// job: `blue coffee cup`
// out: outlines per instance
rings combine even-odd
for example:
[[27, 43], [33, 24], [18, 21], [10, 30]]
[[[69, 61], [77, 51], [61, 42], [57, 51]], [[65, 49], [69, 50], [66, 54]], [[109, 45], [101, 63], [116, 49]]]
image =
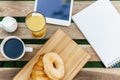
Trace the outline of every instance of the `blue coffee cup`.
[[18, 60], [22, 58], [25, 54], [25, 52], [32, 52], [33, 50], [33, 48], [31, 47], [25, 47], [25, 44], [24, 43], [19, 37], [15, 36], [10, 36], [8, 37], [7, 37], [2, 41], [1, 46], [1, 52], [3, 56], [7, 59], [12, 60]]

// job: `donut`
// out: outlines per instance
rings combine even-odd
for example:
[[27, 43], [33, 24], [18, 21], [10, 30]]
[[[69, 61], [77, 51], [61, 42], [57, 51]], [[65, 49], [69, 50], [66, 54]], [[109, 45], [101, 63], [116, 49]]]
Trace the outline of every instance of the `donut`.
[[31, 76], [31, 80], [51, 80], [46, 74], [44, 71], [43, 63], [42, 59], [43, 57], [42, 54], [39, 58], [39, 59], [35, 64], [32, 70]]
[[64, 75], [65, 74], [64, 65], [62, 58], [56, 53], [52, 52], [48, 53], [47, 53], [43, 56], [43, 60], [44, 70], [48, 77], [52, 80], [57, 80], [61, 79]]

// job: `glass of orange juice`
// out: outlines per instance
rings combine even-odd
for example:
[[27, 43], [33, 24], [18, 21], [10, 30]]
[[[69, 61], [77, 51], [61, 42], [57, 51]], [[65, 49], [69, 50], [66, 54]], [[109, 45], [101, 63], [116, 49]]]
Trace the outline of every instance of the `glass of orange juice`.
[[25, 21], [27, 28], [32, 32], [33, 36], [43, 38], [46, 34], [46, 19], [43, 14], [36, 12], [31, 12], [33, 13], [29, 13], [26, 18]]

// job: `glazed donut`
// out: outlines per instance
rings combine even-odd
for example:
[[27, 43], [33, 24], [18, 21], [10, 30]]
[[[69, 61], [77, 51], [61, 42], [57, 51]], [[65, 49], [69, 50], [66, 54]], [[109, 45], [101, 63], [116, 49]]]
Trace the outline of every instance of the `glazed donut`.
[[43, 62], [42, 60], [43, 56], [41, 55], [39, 59], [35, 65], [34, 65], [31, 75], [31, 80], [51, 80], [46, 74], [44, 71]]
[[64, 68], [64, 64], [62, 59], [57, 53], [51, 52], [52, 53], [47, 53], [43, 56], [43, 60], [44, 70], [48, 77], [53, 80], [57, 80], [61, 79], [64, 75], [65, 71]]

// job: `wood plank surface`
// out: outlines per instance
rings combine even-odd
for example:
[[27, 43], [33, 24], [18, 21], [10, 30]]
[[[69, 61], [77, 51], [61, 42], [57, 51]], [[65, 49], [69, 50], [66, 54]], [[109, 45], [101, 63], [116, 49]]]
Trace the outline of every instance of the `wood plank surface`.
[[50, 53], [48, 52], [53, 52], [58, 53], [61, 57], [64, 63], [65, 70], [65, 74], [63, 78], [59, 80], [72, 80], [74, 76], [78, 73], [87, 62], [90, 58], [90, 55], [77, 44], [60, 29], [58, 30], [57, 30], [49, 40], [44, 44], [42, 48], [37, 51], [37, 52], [32, 58], [24, 67], [14, 78], [13, 80], [27, 80], [31, 78], [30, 76], [34, 65], [38, 60], [40, 55]]
[[[34, 1], [0, 1], [0, 7], [1, 5], [0, 10], [0, 16], [18, 16], [16, 17], [21, 16], [26, 16], [28, 13], [33, 11], [34, 7]], [[78, 12], [88, 6], [94, 2], [96, 1], [74, 1], [73, 11], [73, 15], [74, 14]], [[120, 8], [118, 7], [120, 7], [119, 3], [120, 1], [112, 1], [113, 4], [120, 13]]]
[[29, 13], [33, 11], [34, 7], [34, 1], [0, 1], [0, 7], [1, 5], [0, 10], [0, 16], [18, 16], [16, 17], [21, 16], [25, 16]]
[[[120, 68], [114, 68], [110, 69], [102, 68], [83, 68], [76, 76], [76, 78], [75, 76], [73, 80], [119, 80], [120, 78]], [[0, 68], [0, 80], [12, 80], [15, 75], [22, 69], [20, 68]]]
[[[82, 10], [88, 6], [95, 2], [96, 1], [74, 1], [73, 10], [72, 14], [74, 15], [75, 14]], [[118, 11], [120, 14], [120, 3], [119, 5], [120, 1], [111, 1], [114, 6]]]
[[[18, 16], [16, 17], [21, 16], [26, 16], [28, 13], [33, 12], [34, 8], [34, 1], [1, 1], [0, 4], [1, 8], [0, 6], [0, 16]], [[84, 8], [94, 2], [95, 1], [78, 1], [80, 2], [75, 1], [74, 4], [73, 12], [74, 14], [80, 10]]]
[[[22, 1], [1, 1], [0, 4], [1, 8], [0, 6], [0, 17], [1, 15], [4, 16], [25, 16], [30, 12], [33, 10], [34, 2], [35, 1], [24, 1], [26, 2]], [[56, 30], [60, 28], [61, 29], [67, 33], [72, 39], [85, 39], [85, 38], [81, 32], [79, 30], [73, 22], [70, 26], [71, 27], [66, 27], [55, 25], [53, 25], [47, 24], [47, 35], [43, 38], [45, 39], [50, 37]], [[31, 39], [36, 38], [32, 36], [30, 32], [26, 27], [24, 23], [20, 23], [18, 24], [19, 28], [16, 32], [11, 34], [7, 33], [1, 29], [0, 30], [0, 39], [2, 39], [6, 37], [7, 36], [13, 35], [18, 36], [25, 39]], [[75, 1], [74, 3], [73, 10], [73, 14], [77, 13], [78, 12], [94, 2], [95, 1]], [[120, 12], [120, 8], [118, 7], [120, 7], [119, 3], [120, 1], [112, 1], [112, 2], [118, 11]]]
[[[47, 24], [46, 27], [47, 25], [47, 33], [45, 37], [44, 38], [44, 39], [48, 39], [49, 38], [55, 33], [57, 29], [61, 29], [69, 36], [73, 39], [85, 39], [81, 32], [80, 32], [74, 23], [72, 23], [71, 26], [67, 27], [63, 27], [56, 25]], [[16, 32], [12, 33], [8, 33], [1, 29], [0, 30], [0, 39], [2, 39], [8, 36], [15, 35], [13, 36], [18, 36], [23, 39], [35, 39], [35, 37], [31, 35], [31, 32], [26, 28], [25, 23], [18, 23], [18, 28]]]
[[120, 69], [119, 68], [117, 69], [113, 68], [115, 69], [98, 68], [83, 68], [82, 71], [79, 72], [73, 80], [119, 80], [120, 78]]
[[[92, 48], [90, 45], [79, 45], [86, 51], [88, 51], [86, 52], [92, 56], [89, 61], [101, 61], [98, 57], [96, 53]], [[42, 45], [39, 45], [35, 44], [33, 45], [27, 45], [25, 46], [29, 46], [34, 48], [34, 51], [31, 53], [26, 53], [24, 57], [18, 61], [26, 61], [30, 60], [33, 56], [39, 49], [39, 47], [40, 49]], [[1, 53], [0, 54], [0, 61], [9, 61], [3, 57]]]
[[[120, 68], [109, 69], [103, 68], [83, 68], [76, 76], [73, 80], [119, 80], [120, 78]], [[25, 17], [28, 13], [33, 11], [34, 5], [34, 1], [0, 1], [0, 17], [5, 16], [23, 17]], [[60, 28], [61, 29], [67, 33], [72, 39], [85, 39], [85, 38], [82, 34], [78, 29], [74, 23], [72, 23], [70, 27], [65, 27], [54, 25], [47, 24], [47, 34], [44, 39], [46, 39], [50, 37], [56, 30]], [[16, 33], [9, 34], [5, 32], [1, 29], [0, 30], [0, 39], [2, 39], [6, 37], [7, 36], [13, 35], [18, 36], [23, 39], [35, 39], [35, 37], [33, 37], [25, 26], [25, 24], [23, 23], [19, 23], [19, 28]], [[15, 75], [22, 69], [18, 68], [0, 68], [0, 80], [12, 80]], [[96, 1], [74, 1], [73, 12], [72, 14], [74, 14], [80, 11], [94, 2]], [[90, 45], [79, 45], [82, 47], [93, 57], [88, 61], [101, 61], [98, 57], [95, 52], [91, 47]], [[34, 52], [32, 53], [26, 53], [26, 54], [20, 61], [26, 60], [30, 60], [32, 57], [39, 49], [42, 45], [28, 45], [26, 46], [30, 46], [34, 48]], [[112, 1], [112, 2], [116, 9], [120, 12], [120, 1]], [[7, 61], [4, 57], [0, 54], [0, 61]]]

